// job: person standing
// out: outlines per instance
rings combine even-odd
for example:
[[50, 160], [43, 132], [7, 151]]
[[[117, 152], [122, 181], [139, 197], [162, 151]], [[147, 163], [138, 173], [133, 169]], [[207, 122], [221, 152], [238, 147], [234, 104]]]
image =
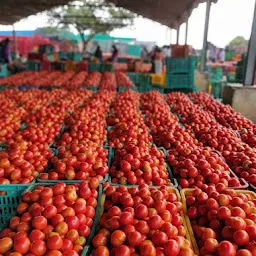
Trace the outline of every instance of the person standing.
[[118, 50], [116, 46], [114, 45], [112, 45], [112, 54], [111, 59], [110, 57], [111, 62], [117, 62], [118, 58], [119, 51]]
[[98, 59], [101, 64], [103, 61], [102, 51], [99, 45], [98, 45], [94, 54], [94, 56]]
[[159, 74], [161, 74], [163, 71], [163, 55], [161, 49], [157, 48], [159, 49], [156, 50], [154, 63], [155, 71], [154, 73]]
[[11, 57], [10, 52], [10, 42], [9, 38], [7, 38], [2, 42], [1, 55], [5, 64], [6, 62], [7, 64], [10, 63], [11, 58], [10, 55]]

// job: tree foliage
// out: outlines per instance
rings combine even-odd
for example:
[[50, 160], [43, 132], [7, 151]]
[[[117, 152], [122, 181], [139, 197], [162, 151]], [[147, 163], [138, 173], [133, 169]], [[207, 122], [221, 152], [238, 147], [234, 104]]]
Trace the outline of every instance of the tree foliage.
[[230, 43], [229, 43], [227, 47], [230, 49], [234, 49], [240, 47], [246, 47], [248, 44], [248, 39], [247, 41], [244, 37], [240, 36], [235, 37]]
[[[71, 4], [67, 6], [56, 8], [49, 12], [50, 21], [52, 25], [64, 28], [75, 28], [80, 35], [82, 40], [84, 44], [84, 50], [87, 43], [98, 33], [108, 33], [117, 28], [121, 28], [132, 25], [135, 15], [128, 11], [122, 8], [118, 8], [111, 4], [105, 3], [104, 0], [80, 0], [75, 2], [75, 4]], [[85, 35], [88, 35], [88, 40], [85, 39]]]

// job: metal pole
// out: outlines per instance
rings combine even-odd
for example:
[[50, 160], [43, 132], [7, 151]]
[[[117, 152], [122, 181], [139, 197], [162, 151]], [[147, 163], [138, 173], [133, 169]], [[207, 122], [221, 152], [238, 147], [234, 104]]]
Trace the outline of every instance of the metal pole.
[[247, 85], [253, 85], [254, 83], [255, 70], [256, 60], [256, 2], [255, 4], [254, 17], [253, 19], [252, 30], [247, 53], [247, 58], [245, 74], [245, 79], [244, 84]]
[[186, 25], [185, 38], [185, 45], [187, 45], [188, 33], [189, 20], [187, 20]]
[[209, 24], [210, 12], [211, 4], [212, 0], [207, 0], [206, 14], [205, 23], [204, 35], [203, 46], [201, 58], [200, 71], [204, 71], [205, 70], [205, 66], [207, 49], [207, 42], [208, 34]]
[[14, 25], [13, 26], [13, 37], [14, 51], [14, 60], [16, 60], [17, 56], [17, 46], [16, 33]]
[[177, 35], [176, 42], [177, 46], [179, 43], [179, 39], [180, 29], [180, 25], [177, 30]]

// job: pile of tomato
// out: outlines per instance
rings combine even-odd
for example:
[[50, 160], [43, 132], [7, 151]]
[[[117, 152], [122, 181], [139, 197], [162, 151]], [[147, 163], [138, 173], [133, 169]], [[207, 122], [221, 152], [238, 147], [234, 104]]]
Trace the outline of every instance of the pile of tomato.
[[[26, 90], [8, 89], [0, 92], [0, 184], [24, 185], [36, 180], [47, 184], [36, 183], [28, 191], [24, 193], [18, 206], [16, 216], [11, 217], [8, 227], [0, 231], [0, 255], [13, 256], [77, 256], [85, 252], [87, 244], [92, 256], [196, 256], [252, 256], [256, 255], [256, 194], [248, 190], [242, 191], [241, 188], [256, 185], [256, 152], [254, 147], [255, 125], [230, 108], [201, 93], [185, 94], [176, 92], [163, 95], [156, 91], [141, 94], [132, 90], [116, 93], [118, 86], [133, 87], [125, 73], [85, 73], [40, 71], [35, 73], [22, 73], [15, 77], [30, 85], [53, 85], [67, 89], [42, 90], [36, 89]], [[81, 86], [99, 86], [99, 92], [78, 88]], [[4, 81], [11, 84], [12, 79]], [[7, 196], [1, 191], [1, 196]]]

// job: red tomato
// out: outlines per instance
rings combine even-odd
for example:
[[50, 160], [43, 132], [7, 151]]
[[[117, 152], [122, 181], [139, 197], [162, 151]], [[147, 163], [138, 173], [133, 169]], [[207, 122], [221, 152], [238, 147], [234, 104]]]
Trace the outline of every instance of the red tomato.
[[32, 242], [30, 246], [30, 252], [38, 256], [41, 256], [45, 254], [47, 249], [46, 244], [44, 241], [40, 240], [36, 240]]
[[57, 250], [61, 249], [62, 245], [63, 245], [63, 241], [60, 235], [55, 234], [53, 235], [49, 237], [48, 237], [47, 241], [47, 245], [48, 249], [53, 250]]
[[161, 231], [155, 231], [152, 236], [152, 240], [153, 244], [157, 247], [163, 247], [166, 242], [167, 242], [168, 238], [167, 234]]
[[98, 234], [93, 238], [92, 243], [95, 249], [96, 248], [100, 246], [105, 246], [107, 243], [107, 238], [104, 233], [100, 233]]
[[3, 237], [5, 238], [0, 239], [0, 254], [2, 254], [2, 255], [6, 253], [11, 249], [13, 245], [13, 241], [12, 239], [8, 237]]
[[130, 233], [129, 233], [127, 237], [128, 243], [132, 246], [138, 246], [140, 245], [142, 241], [142, 237], [141, 233], [138, 232], [138, 231], [134, 231]]
[[[108, 256], [110, 255], [109, 252], [108, 248], [105, 246], [100, 246], [94, 251], [94, 255], [97, 256]], [[124, 256], [123, 253], [122, 255]]]
[[32, 224], [32, 226], [37, 229], [42, 230], [47, 226], [47, 219], [43, 216], [37, 216], [33, 219]]
[[180, 250], [180, 246], [179, 246], [178, 242], [172, 239], [168, 240], [164, 245], [164, 251], [165, 255], [170, 256], [175, 256], [179, 255]]
[[114, 231], [111, 235], [110, 240], [112, 245], [115, 247], [122, 245], [125, 241], [126, 240], [126, 236], [124, 232], [120, 230], [118, 230]]
[[26, 254], [29, 250], [30, 244], [30, 240], [26, 237], [22, 238], [20, 238], [14, 241], [13, 247], [14, 251], [18, 252], [22, 254]]
[[234, 246], [231, 242], [227, 241], [222, 241], [219, 245], [217, 249], [217, 252], [219, 256], [227, 256], [227, 255], [231, 256], [235, 256], [236, 254], [236, 250]]
[[233, 238], [236, 245], [244, 245], [248, 243], [249, 241], [249, 237], [248, 233], [244, 230], [238, 230], [234, 233]]

